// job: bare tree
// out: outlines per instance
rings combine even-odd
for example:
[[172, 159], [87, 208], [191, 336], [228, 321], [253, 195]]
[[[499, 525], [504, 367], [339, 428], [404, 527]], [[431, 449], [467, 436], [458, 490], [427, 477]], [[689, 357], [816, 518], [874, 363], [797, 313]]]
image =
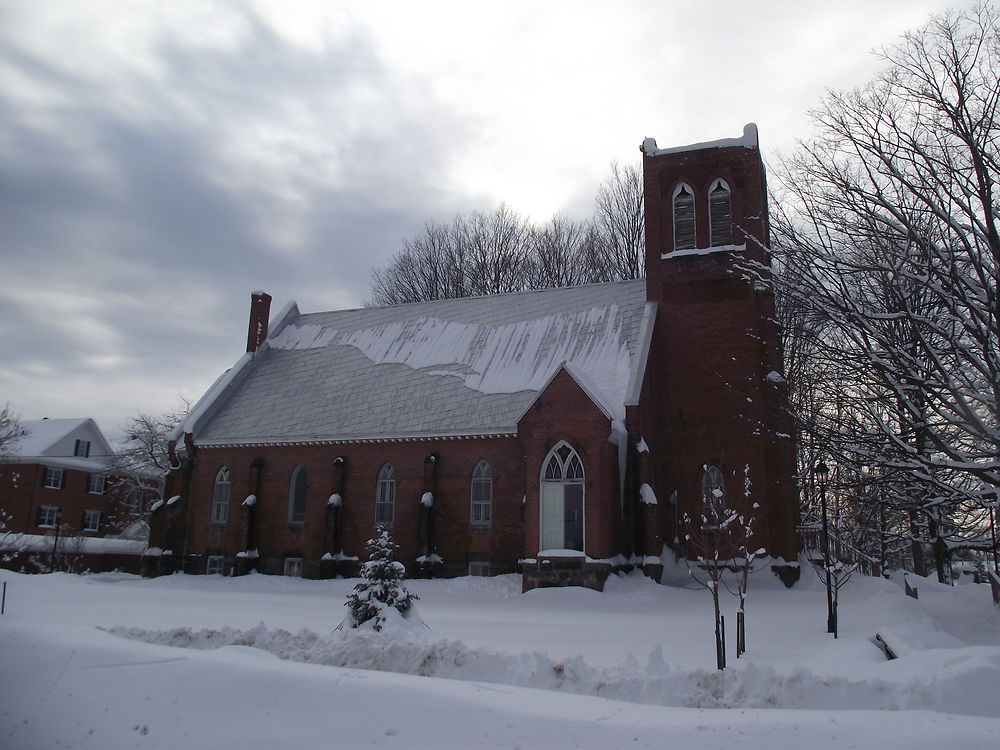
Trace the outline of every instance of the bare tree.
[[17, 415], [11, 411], [9, 404], [5, 404], [2, 410], [0, 410], [0, 459], [12, 457], [16, 452], [16, 445], [20, 438], [27, 435], [27, 429], [21, 425]]
[[606, 270], [607, 280], [643, 278], [644, 274], [645, 254], [645, 240], [643, 186], [643, 178], [640, 166], [633, 164], [622, 166], [614, 161], [611, 165], [611, 172], [599, 188], [595, 201], [595, 223], [599, 229], [604, 251], [604, 266]]
[[491, 213], [474, 212], [459, 214], [449, 223], [428, 222], [416, 236], [406, 240], [387, 266], [373, 271], [369, 305], [389, 305], [638, 278], [644, 273], [644, 223], [642, 177], [639, 167], [614, 164], [595, 197], [595, 216], [589, 221], [576, 221], [556, 214], [543, 226], [534, 226], [504, 204]]
[[124, 444], [116, 451], [112, 465], [109, 492], [119, 505], [118, 513], [124, 526], [142, 516], [146, 513], [145, 500], [162, 495], [165, 475], [170, 466], [167, 444], [167, 435], [187, 414], [189, 403], [185, 400], [171, 412], [155, 416], [139, 410], [123, 427], [125, 434]]
[[1000, 239], [997, 196], [1000, 83], [1000, 36], [996, 11], [989, 5], [939, 16], [880, 53], [888, 68], [863, 89], [829, 95], [812, 115], [819, 134], [783, 164], [783, 192], [773, 225], [783, 273], [776, 279], [785, 296], [822, 324], [810, 343], [814, 364], [827, 372], [810, 442], [824, 445], [843, 470], [841, 489], [857, 497], [868, 497], [908, 516], [916, 545], [930, 544], [939, 577], [944, 581], [951, 552], [957, 546], [984, 547], [985, 504], [1000, 490]]
[[605, 261], [605, 242], [595, 224], [574, 221], [556, 214], [548, 223], [534, 231], [532, 239], [533, 251], [532, 286], [539, 288], [563, 287], [607, 281], [608, 271]]

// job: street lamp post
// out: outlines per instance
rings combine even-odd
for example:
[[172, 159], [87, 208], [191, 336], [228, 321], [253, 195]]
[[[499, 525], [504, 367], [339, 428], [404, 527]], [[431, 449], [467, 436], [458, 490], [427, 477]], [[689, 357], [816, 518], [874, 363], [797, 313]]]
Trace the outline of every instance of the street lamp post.
[[831, 567], [829, 549], [829, 538], [826, 487], [829, 477], [829, 467], [822, 461], [814, 467], [814, 476], [820, 486], [820, 494], [822, 518], [823, 550], [828, 613], [828, 633], [836, 633], [836, 619], [833, 601], [833, 590], [831, 576]]

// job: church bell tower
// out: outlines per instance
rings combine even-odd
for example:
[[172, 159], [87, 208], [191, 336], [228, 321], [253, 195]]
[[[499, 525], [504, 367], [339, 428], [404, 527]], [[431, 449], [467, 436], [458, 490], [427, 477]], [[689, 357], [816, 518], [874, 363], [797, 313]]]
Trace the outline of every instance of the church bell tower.
[[770, 278], [769, 229], [765, 172], [759, 149], [756, 125], [748, 124], [740, 137], [671, 148], [659, 148], [651, 137], [642, 143], [646, 234], [646, 298], [657, 305], [647, 382], [644, 434], [654, 435], [652, 463], [659, 497], [673, 497], [672, 512], [660, 512], [660, 534], [666, 542], [681, 546], [680, 520], [685, 513], [696, 519], [719, 493], [726, 506], [754, 516], [754, 541], [772, 556], [792, 563], [796, 558], [795, 526], [799, 515], [791, 421], [782, 369], [782, 354]]

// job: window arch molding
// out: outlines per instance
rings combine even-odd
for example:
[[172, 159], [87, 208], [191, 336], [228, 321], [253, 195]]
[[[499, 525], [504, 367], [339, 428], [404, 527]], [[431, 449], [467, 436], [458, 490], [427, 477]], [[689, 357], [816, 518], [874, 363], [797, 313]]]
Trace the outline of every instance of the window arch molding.
[[213, 485], [213, 489], [212, 504], [210, 514], [210, 523], [217, 524], [225, 524], [228, 520], [229, 503], [231, 492], [231, 473], [227, 466], [222, 466], [217, 472]]
[[478, 462], [473, 469], [470, 484], [470, 525], [477, 527], [489, 527], [492, 522], [493, 472], [491, 465], [484, 459]]
[[380, 469], [376, 483], [375, 512], [375, 524], [391, 527], [394, 521], [394, 510], [396, 495], [396, 473], [392, 463], [385, 463]]
[[308, 483], [308, 474], [306, 468], [300, 464], [291, 472], [289, 483], [288, 524], [300, 525], [304, 524], [306, 513], [306, 498]]
[[539, 549], [569, 549], [585, 551], [585, 472], [583, 463], [577, 451], [566, 440], [560, 440], [547, 454], [542, 463], [540, 474], [540, 530]]
[[695, 192], [687, 182], [679, 182], [672, 191], [671, 202], [673, 221], [673, 250], [695, 249], [696, 245], [695, 202]]

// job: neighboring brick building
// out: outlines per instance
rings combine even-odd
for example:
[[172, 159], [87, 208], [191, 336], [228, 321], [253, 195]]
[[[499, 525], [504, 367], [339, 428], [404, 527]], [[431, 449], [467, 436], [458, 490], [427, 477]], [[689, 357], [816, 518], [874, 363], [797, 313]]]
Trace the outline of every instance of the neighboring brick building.
[[13, 455], [0, 465], [0, 506], [8, 515], [7, 530], [15, 533], [42, 534], [60, 524], [72, 531], [88, 535], [101, 534], [108, 515], [105, 487], [107, 474], [112, 464], [112, 450], [93, 419], [76, 419], [46, 419], [21, 422], [27, 434], [13, 444]]
[[20, 422], [27, 434], [10, 445], [10, 455], [0, 462], [0, 509], [3, 513], [3, 527], [0, 531], [0, 557], [7, 558], [6, 566], [31, 571], [51, 568], [45, 553], [57, 549], [63, 556], [79, 558], [79, 568], [97, 570], [124, 567], [139, 571], [139, 557], [145, 546], [144, 541], [104, 540], [109, 534], [117, 537], [128, 522], [141, 520], [142, 507], [129, 508], [114, 488], [115, 484], [110, 474], [113, 464], [113, 451], [93, 419], [45, 419]]
[[650, 138], [643, 144], [647, 244], [646, 279], [514, 294], [302, 315], [292, 302], [268, 328], [269, 295], [253, 293], [246, 354], [199, 401], [174, 435], [175, 469], [168, 478], [167, 500], [154, 510], [148, 572], [232, 570], [322, 576], [353, 572], [378, 521], [391, 524], [401, 559], [416, 573], [451, 575], [523, 571], [526, 586], [564, 582], [600, 586], [611, 568], [638, 565], [657, 575], [664, 546], [678, 549], [678, 520], [685, 512], [698, 515], [712, 490], [727, 506], [754, 514], [759, 543], [774, 557], [794, 561], [798, 503], [779, 342], [769, 277], [766, 185], [754, 125], [740, 138], [662, 150]]

